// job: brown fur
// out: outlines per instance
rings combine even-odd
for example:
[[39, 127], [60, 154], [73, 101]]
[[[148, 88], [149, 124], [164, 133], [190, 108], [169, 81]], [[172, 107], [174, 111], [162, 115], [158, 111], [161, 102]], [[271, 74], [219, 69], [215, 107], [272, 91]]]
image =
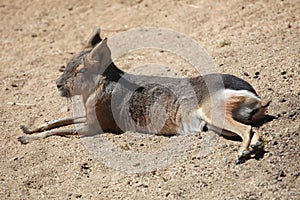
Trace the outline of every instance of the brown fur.
[[230, 115], [228, 116], [233, 117], [233, 113], [232, 115], [233, 110], [237, 108], [240, 105], [245, 102], [246, 97], [242, 96], [234, 96], [229, 98], [228, 97], [226, 104], [226, 115]]
[[[143, 76], [128, 74], [122, 71], [112, 63], [109, 49], [106, 43], [107, 39], [101, 41], [99, 28], [93, 34], [85, 50], [69, 62], [63, 74], [57, 81], [57, 87], [63, 97], [70, 97], [76, 95], [82, 96], [86, 111], [86, 116], [80, 118], [85, 119], [86, 125], [79, 129], [51, 130], [58, 127], [83, 122], [76, 118], [59, 120], [30, 131], [23, 126], [23, 131], [28, 134], [45, 131], [37, 134], [23, 136], [19, 138], [22, 143], [26, 143], [53, 135], [67, 135], [78, 134], [86, 136], [108, 131], [116, 133], [121, 133], [125, 131], [134, 131], [168, 135], [176, 134], [181, 131], [187, 132], [193, 129], [202, 131], [203, 120], [214, 130], [223, 131], [224, 135], [236, 134], [240, 136], [243, 140], [239, 154], [239, 159], [249, 156], [251, 152], [249, 148], [251, 139], [250, 136], [251, 126], [246, 123], [262, 118], [268, 103], [260, 101], [252, 87], [246, 82], [236, 77], [219, 74], [214, 74], [183, 79]], [[234, 91], [248, 91], [244, 94], [234, 94], [225, 98], [226, 89]], [[259, 135], [255, 133], [251, 143], [256, 146], [259, 141]], [[235, 81], [239, 81], [240, 87], [236, 89]]]

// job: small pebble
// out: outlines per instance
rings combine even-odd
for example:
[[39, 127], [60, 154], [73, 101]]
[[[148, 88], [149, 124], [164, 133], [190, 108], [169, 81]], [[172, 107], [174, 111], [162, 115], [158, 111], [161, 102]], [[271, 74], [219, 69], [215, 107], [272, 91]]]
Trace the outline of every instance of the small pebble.
[[286, 177], [286, 175], [283, 170], [281, 170], [279, 176], [282, 177]]
[[300, 174], [300, 172], [294, 172], [293, 175], [295, 178], [298, 178]]
[[292, 111], [292, 112], [289, 113], [288, 116], [290, 118], [294, 117], [296, 114], [296, 113]]
[[66, 112], [70, 111], [69, 107], [67, 106], [65, 106], [61, 108], [61, 112]]
[[283, 98], [279, 101], [282, 102], [286, 102], [286, 100], [287, 99]]
[[284, 71], [283, 71], [282, 70], [281, 75], [284, 75], [288, 72]]
[[64, 65], [60, 67], [59, 70], [60, 72], [64, 72], [65, 70], [65, 66]]
[[89, 169], [90, 167], [89, 168], [88, 163], [83, 163], [81, 167], [83, 169]]
[[250, 75], [246, 72], [243, 73], [243, 74], [248, 77]]

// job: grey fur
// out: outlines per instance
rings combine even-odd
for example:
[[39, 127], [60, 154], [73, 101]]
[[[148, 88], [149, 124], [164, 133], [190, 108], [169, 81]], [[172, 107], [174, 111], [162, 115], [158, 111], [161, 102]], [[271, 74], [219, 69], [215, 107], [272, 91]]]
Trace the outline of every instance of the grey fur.
[[[108, 131], [118, 133], [129, 131], [168, 135], [198, 131], [202, 131], [206, 125], [212, 129], [226, 135], [238, 134], [243, 140], [239, 155], [239, 160], [247, 156], [251, 153], [249, 149], [250, 143], [256, 147], [263, 147], [259, 141], [259, 134], [255, 133], [251, 141], [250, 134], [251, 128], [248, 124], [261, 119], [264, 115], [268, 103], [262, 102], [253, 88], [249, 83], [235, 76], [227, 74], [211, 74], [189, 78], [174, 78], [136, 75], [127, 73], [121, 70], [111, 61], [110, 50], [107, 45], [107, 39], [102, 40], [100, 36], [100, 29], [96, 29], [89, 40], [87, 47], [70, 61], [61, 77], [57, 81], [57, 87], [63, 97], [71, 97], [75, 95], [82, 95], [87, 115], [75, 119], [59, 120], [31, 131], [22, 126], [24, 132], [30, 134], [34, 132], [45, 131], [37, 134], [23, 136], [18, 139], [24, 143], [54, 135], [81, 134], [86, 136]], [[84, 120], [87, 124], [79, 130], [73, 129], [67, 129], [63, 131], [51, 129], [61, 126], [82, 122]]]

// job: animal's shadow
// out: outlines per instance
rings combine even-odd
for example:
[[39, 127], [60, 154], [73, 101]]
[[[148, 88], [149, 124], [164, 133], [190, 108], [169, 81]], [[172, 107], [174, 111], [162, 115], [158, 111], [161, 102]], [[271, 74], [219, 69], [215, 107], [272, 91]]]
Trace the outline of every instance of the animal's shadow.
[[260, 121], [251, 125], [254, 127], [257, 127], [258, 128], [262, 126], [263, 124], [273, 121], [274, 119], [278, 119], [278, 117], [270, 115], [265, 115], [263, 119]]

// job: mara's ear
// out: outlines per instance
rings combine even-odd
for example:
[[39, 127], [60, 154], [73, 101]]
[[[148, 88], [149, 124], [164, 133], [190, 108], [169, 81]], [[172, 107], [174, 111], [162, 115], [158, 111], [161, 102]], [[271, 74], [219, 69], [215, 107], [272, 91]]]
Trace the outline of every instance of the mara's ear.
[[89, 65], [95, 67], [99, 70], [101, 69], [102, 70], [106, 69], [112, 62], [111, 56], [111, 52], [108, 46], [107, 45], [107, 38], [106, 38], [100, 42], [86, 57], [85, 61], [85, 65]]
[[93, 48], [102, 41], [102, 39], [100, 35], [101, 30], [99, 27], [95, 29], [91, 35], [89, 39], [87, 44], [87, 48]]

